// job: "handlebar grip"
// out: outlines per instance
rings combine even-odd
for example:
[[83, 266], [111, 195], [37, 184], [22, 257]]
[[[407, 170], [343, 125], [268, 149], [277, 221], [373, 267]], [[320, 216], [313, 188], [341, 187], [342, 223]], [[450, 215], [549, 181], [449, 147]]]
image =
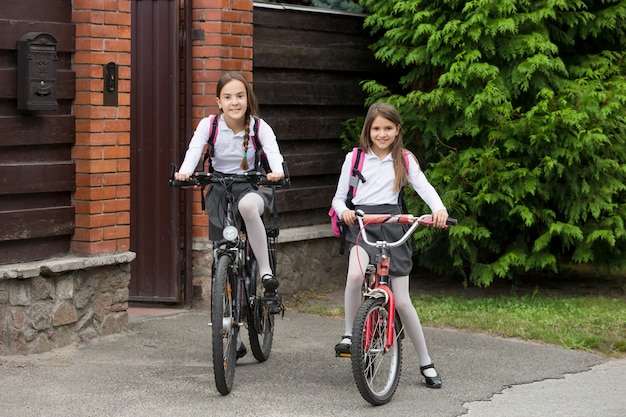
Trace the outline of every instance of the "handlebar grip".
[[187, 181], [176, 180], [174, 179], [170, 179], [169, 182], [169, 186], [172, 187], [183, 187], [187, 186], [187, 187], [191, 186], [195, 186], [199, 185], [199, 183], [197, 179], [191, 179]]
[[447, 225], [452, 226], [456, 226], [458, 224], [458, 220], [454, 218], [451, 218], [449, 217], [446, 222]]
[[289, 183], [289, 180], [285, 178], [278, 181], [270, 181], [265, 178], [263, 178], [259, 180], [259, 185], [264, 186], [275, 186], [288, 187]]

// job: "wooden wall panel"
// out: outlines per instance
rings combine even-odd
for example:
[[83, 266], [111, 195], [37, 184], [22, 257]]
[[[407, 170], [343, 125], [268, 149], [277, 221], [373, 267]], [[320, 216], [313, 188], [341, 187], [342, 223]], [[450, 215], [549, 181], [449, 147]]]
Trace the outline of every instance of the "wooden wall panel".
[[304, 226], [329, 223], [327, 215], [345, 153], [340, 146], [344, 120], [365, 115], [364, 101], [366, 97], [360, 86], [362, 80], [376, 78], [386, 70], [375, 59], [367, 46], [373, 41], [362, 27], [365, 16], [324, 10], [291, 9], [256, 3], [254, 11], [253, 67], [255, 92], [259, 101], [261, 115], [275, 131], [292, 176], [292, 187], [288, 190], [277, 190], [277, 199], [282, 227]]
[[[0, 264], [31, 261], [67, 254], [70, 249], [70, 240], [74, 230], [74, 208], [71, 204], [72, 192], [75, 188], [75, 166], [71, 156], [72, 145], [75, 141], [75, 120], [70, 106], [75, 96], [75, 74], [71, 69], [72, 54], [75, 49], [75, 29], [71, 21], [72, 2], [64, 0], [3, 0], [0, 10], [0, 133], [0, 232]], [[17, 42], [26, 32], [46, 32], [57, 38], [57, 100], [60, 107], [55, 111], [17, 111]]]

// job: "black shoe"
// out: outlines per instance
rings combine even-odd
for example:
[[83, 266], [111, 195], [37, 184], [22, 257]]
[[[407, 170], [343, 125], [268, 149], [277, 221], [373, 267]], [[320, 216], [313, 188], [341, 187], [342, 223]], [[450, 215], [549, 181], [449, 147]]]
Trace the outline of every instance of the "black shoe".
[[245, 345], [246, 344], [241, 343], [241, 344], [238, 348], [236, 354], [236, 358], [237, 360], [244, 357], [247, 353], [247, 349]]
[[269, 274], [265, 274], [262, 278], [262, 283], [265, 290], [275, 290], [279, 287], [279, 283], [278, 281], [273, 275]]
[[[341, 343], [341, 342], [335, 345], [335, 349], [336, 357], [351, 357], [351, 342], [349, 343]], [[343, 335], [341, 340], [346, 339], [350, 339], [351, 341], [351, 336], [347, 335]]]
[[425, 379], [425, 383], [427, 387], [436, 389], [441, 388], [442, 384], [442, 380], [438, 373], [437, 374], [436, 376], [432, 377], [427, 376], [424, 374], [424, 370], [429, 369], [435, 369], [433, 363], [430, 364], [425, 366], [420, 366], [420, 371], [422, 375]]

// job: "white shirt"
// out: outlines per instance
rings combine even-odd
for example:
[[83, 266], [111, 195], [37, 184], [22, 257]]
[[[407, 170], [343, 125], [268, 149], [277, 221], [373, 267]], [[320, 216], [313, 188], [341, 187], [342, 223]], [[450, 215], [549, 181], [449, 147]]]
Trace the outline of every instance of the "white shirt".
[[[367, 182], [359, 181], [356, 194], [351, 202], [355, 205], [389, 205], [398, 203], [399, 192], [394, 191], [395, 176], [391, 154], [380, 160], [372, 151], [362, 154], [363, 162], [361, 173]], [[429, 207], [433, 213], [440, 210], [445, 210], [445, 207], [434, 187], [429, 183], [414, 157], [409, 154], [408, 180], [413, 188]], [[337, 190], [332, 202], [332, 206], [339, 215], [348, 209], [345, 201], [349, 186], [349, 181], [352, 169], [352, 150], [345, 158], [338, 183]]]
[[[211, 161], [214, 170], [222, 173], [233, 174], [245, 172], [240, 167], [243, 155], [244, 130], [235, 134], [227, 125], [222, 114], [218, 123], [214, 148], [214, 156]], [[208, 142], [212, 117], [205, 117], [199, 123], [190, 142], [179, 172], [190, 175], [194, 173], [202, 155], [205, 146]], [[259, 120], [259, 139], [267, 156], [271, 170], [275, 173], [283, 173], [282, 165], [283, 159], [273, 130], [266, 122]], [[247, 155], [249, 167], [254, 167], [255, 149], [251, 138], [250, 138]], [[250, 117], [250, 136], [253, 132], [255, 120]]]

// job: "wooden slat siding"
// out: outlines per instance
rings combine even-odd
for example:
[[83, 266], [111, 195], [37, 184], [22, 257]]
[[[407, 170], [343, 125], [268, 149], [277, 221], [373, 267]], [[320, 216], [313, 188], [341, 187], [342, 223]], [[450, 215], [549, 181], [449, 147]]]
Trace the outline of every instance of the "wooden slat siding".
[[281, 212], [285, 212], [320, 208], [319, 207], [319, 199], [329, 203], [325, 205], [327, 212], [331, 200], [335, 192], [335, 185], [330, 186], [324, 186], [310, 187], [299, 189], [293, 189], [283, 190], [279, 193], [277, 193], [277, 204], [279, 204], [280, 210]]
[[[75, 188], [75, 166], [71, 156], [71, 150], [75, 140], [75, 119], [72, 113], [72, 101], [75, 97], [75, 74], [72, 70], [72, 54], [75, 50], [75, 26], [71, 23], [72, 3], [66, 0], [2, 0], [0, 11], [0, 133], [0, 196], [0, 264], [37, 260], [67, 254], [74, 231], [74, 216], [75, 210], [72, 206], [72, 192]], [[18, 111], [16, 107], [17, 85], [17, 42], [26, 32], [43, 32], [51, 34], [57, 41], [57, 98], [60, 108], [55, 111]]]
[[38, 193], [63, 192], [72, 192], [75, 188], [75, 166], [74, 162], [68, 161], [63, 162], [40, 163], [20, 164], [4, 164], [0, 165], [0, 195]]
[[70, 193], [55, 193], [21, 194], [23, 195], [3, 195], [0, 198], [0, 212], [21, 210], [42, 208], [51, 207], [68, 206], [72, 205]]
[[4, 117], [0, 116], [0, 132], [10, 132], [10, 134], [3, 135], [0, 145], [0, 151], [2, 147], [15, 146], [40, 145], [52, 145], [73, 144], [75, 140], [75, 117], [71, 115], [60, 115], [51, 117]]
[[[70, 23], [65, 23], [46, 21], [48, 22], [33, 22], [27, 17], [28, 13], [22, 15], [20, 20], [8, 20], [4, 18], [5, 11], [0, 11], [0, 50], [17, 50], [17, 41], [25, 34], [29, 32], [45, 32], [51, 34], [57, 41], [57, 53], [63, 52], [70, 53], [75, 51], [75, 27]], [[25, 4], [30, 4], [30, 1], [24, 1]], [[1, 7], [4, 9], [4, 3]]]
[[0, 241], [17, 240], [66, 235], [72, 235], [74, 228], [74, 207], [65, 207], [45, 208], [39, 209], [3, 212], [0, 218]]
[[[57, 100], [72, 100], [75, 96], [75, 74], [73, 71], [57, 69]], [[17, 74], [15, 69], [0, 69], [0, 98], [11, 99], [17, 99]]]
[[338, 176], [345, 153], [340, 147], [344, 120], [365, 115], [364, 102], [366, 97], [360, 85], [362, 80], [376, 78], [386, 70], [375, 61], [368, 45], [373, 42], [362, 27], [364, 16], [360, 15], [296, 10], [254, 5], [254, 56], [253, 67], [255, 92], [259, 100], [261, 115], [275, 131], [292, 176], [292, 188], [276, 192], [281, 228], [329, 223], [327, 213], [336, 188]]
[[67, 16], [71, 15], [72, 2], [67, 0], [2, 0], [2, 16], [4, 19], [17, 20], [21, 20], [28, 16], [29, 21], [61, 21], [65, 20]]
[[366, 97], [360, 89], [357, 79], [340, 77], [327, 73], [309, 74], [307, 78], [281, 77], [280, 73], [275, 71], [271, 72], [257, 71], [255, 75], [255, 93], [267, 104], [278, 105], [301, 106], [305, 105], [314, 106], [360, 106]]
[[25, 165], [31, 166], [33, 159], [38, 164], [51, 162], [54, 163], [58, 161], [69, 161], [71, 158], [71, 145], [63, 144], [65, 145], [48, 145], [26, 146], [0, 147], [0, 164]]
[[70, 245], [71, 235], [68, 235], [12, 241], [0, 241], [0, 264], [23, 262], [26, 260], [32, 260], [43, 259], [61, 256], [66, 254]]

